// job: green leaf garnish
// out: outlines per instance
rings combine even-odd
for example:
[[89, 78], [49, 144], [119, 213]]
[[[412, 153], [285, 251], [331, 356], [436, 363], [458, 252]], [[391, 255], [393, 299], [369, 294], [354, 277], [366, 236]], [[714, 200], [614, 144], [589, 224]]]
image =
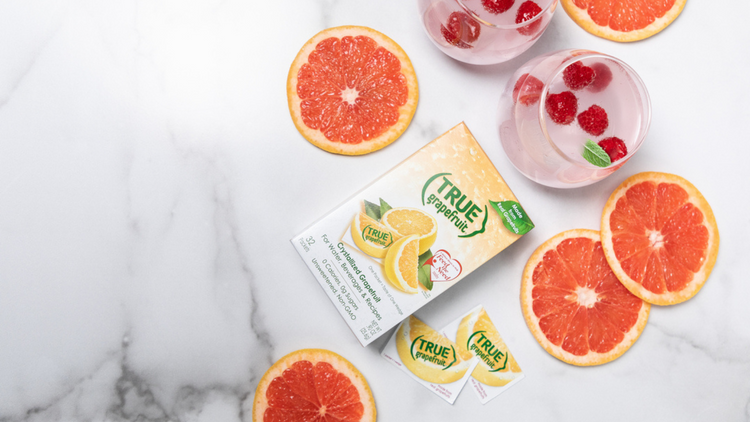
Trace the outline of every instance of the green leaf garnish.
[[386, 212], [392, 208], [390, 205], [381, 198], [380, 199], [380, 210], [381, 216], [385, 214]]
[[427, 260], [433, 256], [432, 252], [428, 249], [426, 252], [419, 256], [418, 263], [418, 265], [420, 268], [424, 265]]
[[431, 265], [425, 265], [426, 261], [433, 256], [431, 250], [426, 251], [426, 252], [419, 256], [418, 271], [418, 279], [421, 284], [429, 291], [431, 291], [433, 287], [433, 283], [431, 280]]
[[365, 209], [365, 213], [370, 217], [376, 220], [377, 221], [379, 221], [381, 217], [380, 205], [375, 204], [366, 200], [364, 200]]
[[419, 268], [418, 273], [418, 279], [420, 283], [427, 289], [425, 290], [431, 291], [433, 287], [433, 283], [430, 278], [430, 266], [424, 266]]
[[584, 146], [584, 150], [582, 156], [590, 163], [596, 166], [601, 167], [606, 167], [611, 164], [611, 160], [608, 154], [597, 144], [588, 139]]

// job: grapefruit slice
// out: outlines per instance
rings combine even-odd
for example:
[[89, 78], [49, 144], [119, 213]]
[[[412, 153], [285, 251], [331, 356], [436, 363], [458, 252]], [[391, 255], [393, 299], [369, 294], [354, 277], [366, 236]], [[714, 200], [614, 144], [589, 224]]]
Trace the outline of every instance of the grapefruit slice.
[[370, 28], [357, 26], [341, 26], [323, 30], [308, 41], [300, 50], [290, 68], [287, 81], [287, 97], [292, 120], [300, 133], [311, 143], [329, 152], [347, 155], [361, 155], [381, 149], [396, 140], [407, 128], [416, 109], [418, 98], [418, 86], [416, 76], [409, 58], [399, 45], [383, 34]]
[[253, 407], [253, 422], [310, 422], [314, 421], [371, 422], [376, 420], [376, 408], [370, 389], [364, 377], [351, 363], [336, 353], [321, 349], [302, 349], [286, 355], [269, 368], [260, 381], [255, 393]]
[[676, 175], [652, 172], [643, 172], [626, 179], [611, 195], [604, 207], [601, 226], [602, 245], [607, 259], [615, 274], [625, 287], [637, 296], [650, 303], [660, 305], [668, 305], [680, 303], [694, 296], [702, 287], [711, 273], [717, 257], [719, 245], [719, 232], [712, 210], [702, 195], [690, 182]]
[[466, 373], [470, 365], [468, 361], [464, 360], [459, 353], [455, 344], [450, 340], [414, 316], [410, 316], [402, 324], [397, 331], [396, 344], [399, 356], [406, 367], [419, 378], [431, 383], [442, 384], [452, 383], [461, 379]]
[[521, 289], [521, 304], [525, 320], [534, 337], [545, 350], [562, 361], [579, 366], [586, 366], [602, 364], [616, 359], [628, 350], [638, 338], [646, 325], [650, 309], [650, 305], [628, 291], [618, 280], [605, 259], [599, 233], [593, 230], [575, 229], [560, 233], [543, 243], [530, 257], [524, 270]]
[[636, 41], [647, 38], [661, 31], [678, 17], [685, 5], [686, 0], [561, 0], [562, 5], [566, 12], [578, 25], [591, 34], [614, 41], [625, 42]]

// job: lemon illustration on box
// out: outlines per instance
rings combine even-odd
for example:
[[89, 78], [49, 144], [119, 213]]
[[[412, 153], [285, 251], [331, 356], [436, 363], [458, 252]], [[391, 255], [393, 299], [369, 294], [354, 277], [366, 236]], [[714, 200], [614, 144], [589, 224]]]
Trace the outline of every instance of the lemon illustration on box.
[[466, 373], [470, 365], [471, 356], [465, 360], [458, 352], [454, 343], [415, 317], [411, 315], [399, 328], [396, 335], [396, 344], [399, 356], [404, 365], [419, 378], [431, 383], [442, 384], [452, 383], [461, 379]]
[[431, 142], [390, 170], [292, 239], [293, 244], [319, 283], [362, 345], [367, 345], [446, 290], [533, 228], [530, 218], [483, 150], [464, 124], [460, 124]]
[[365, 212], [359, 212], [352, 221], [351, 234], [354, 243], [361, 251], [374, 258], [386, 258], [383, 262], [386, 278], [394, 287], [403, 292], [413, 294], [417, 294], [420, 281], [424, 289], [432, 290], [428, 273], [423, 270], [420, 278], [420, 269], [432, 255], [430, 249], [437, 237], [437, 221], [429, 214], [419, 209], [409, 208], [393, 208], [380, 197], [380, 205], [364, 200]]
[[479, 357], [479, 363], [472, 372], [472, 377], [483, 384], [495, 387], [501, 387], [522, 376], [522, 371], [484, 309], [480, 308], [463, 318], [457, 331], [456, 342], [460, 355], [465, 359], [469, 359], [473, 356]]
[[393, 208], [384, 213], [381, 219], [385, 225], [400, 236], [417, 235], [419, 242], [419, 250], [418, 254], [421, 255], [428, 251], [435, 242], [437, 235], [437, 229], [438, 225], [436, 219], [428, 213], [419, 209], [413, 208]]

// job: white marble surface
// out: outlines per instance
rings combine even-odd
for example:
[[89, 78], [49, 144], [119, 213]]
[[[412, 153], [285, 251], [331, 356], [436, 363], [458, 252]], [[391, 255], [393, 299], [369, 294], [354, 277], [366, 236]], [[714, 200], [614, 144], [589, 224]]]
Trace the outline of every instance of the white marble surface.
[[[748, 258], [750, 153], [749, 4], [746, 0], [689, 1], [681, 17], [664, 32], [643, 42], [625, 45], [599, 39], [578, 28], [560, 7], [540, 41], [521, 57], [501, 65], [474, 67], [456, 62], [436, 50], [421, 29], [414, 1], [218, 1], [74, 0], [64, 1], [0, 1], [0, 421], [249, 421], [255, 385], [272, 362], [290, 351], [308, 347], [330, 348], [348, 358], [365, 374], [373, 390], [381, 421], [425, 420], [618, 421], [750, 421], [750, 267]], [[438, 327], [480, 302], [487, 307], [527, 375], [522, 382], [485, 406], [467, 389], [452, 407], [407, 378], [377, 355], [385, 337], [366, 349], [358, 345], [288, 240], [338, 203], [444, 131], [465, 120], [538, 225], [535, 230], [416, 314]], [[578, 227], [597, 228], [601, 209], [609, 193], [628, 175], [647, 170], [677, 173], [692, 181], [711, 202], [723, 237], [716, 268], [703, 290], [692, 300], [674, 307], [654, 307], [642, 337], [624, 357], [600, 367], [578, 368], [551, 358], [533, 339], [523, 320], [518, 299], [523, 264], [538, 244], [559, 231]], [[649, 88], [653, 104], [653, 124], [643, 149], [615, 175], [593, 186], [574, 190], [550, 190], [532, 183], [513, 169], [501, 150], [493, 118], [499, 94], [514, 69], [533, 56], [553, 49], [591, 48], [620, 57], [638, 71]], [[331, 155], [310, 145], [298, 134], [289, 117], [285, 95], [287, 70], [302, 43], [323, 28], [345, 24], [369, 25], [397, 40], [411, 57], [420, 82], [420, 102], [412, 125], [396, 143], [376, 153], [356, 158]]]

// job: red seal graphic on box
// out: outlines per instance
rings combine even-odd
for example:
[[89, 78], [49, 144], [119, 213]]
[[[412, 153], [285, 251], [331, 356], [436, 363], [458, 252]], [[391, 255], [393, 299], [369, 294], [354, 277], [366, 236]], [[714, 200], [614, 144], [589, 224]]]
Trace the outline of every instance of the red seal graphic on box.
[[434, 253], [432, 257], [424, 263], [431, 266], [431, 281], [436, 282], [453, 281], [462, 273], [462, 267], [460, 262], [452, 258], [450, 254], [446, 251], [441, 249]]

